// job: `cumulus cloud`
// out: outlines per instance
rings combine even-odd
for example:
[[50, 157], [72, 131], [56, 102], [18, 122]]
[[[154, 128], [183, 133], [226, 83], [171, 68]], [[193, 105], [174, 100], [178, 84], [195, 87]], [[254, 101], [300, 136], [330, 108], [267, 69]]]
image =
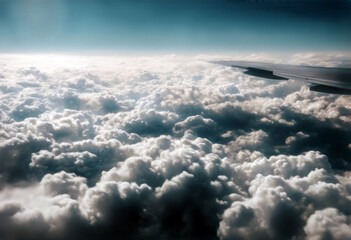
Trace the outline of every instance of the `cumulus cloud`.
[[307, 236], [311, 239], [323, 239], [327, 238], [342, 239], [349, 239], [351, 236], [350, 217], [347, 217], [334, 208], [326, 208], [326, 209], [318, 211], [311, 215], [308, 220], [305, 229]]
[[[351, 235], [351, 177], [350, 173], [351, 163], [351, 97], [311, 92], [306, 85], [295, 81], [275, 82], [244, 75], [235, 69], [208, 63], [197, 57], [168, 56], [143, 58], [131, 57], [55, 56], [55, 64], [46, 60], [51, 56], [34, 56], [2, 55], [0, 59], [0, 222], [0, 239], [7, 239], [218, 239], [349, 239]], [[288, 63], [336, 66], [348, 61], [343, 54], [296, 54]], [[247, 60], [267, 59], [279, 62], [285, 60], [263, 55], [245, 56]]]

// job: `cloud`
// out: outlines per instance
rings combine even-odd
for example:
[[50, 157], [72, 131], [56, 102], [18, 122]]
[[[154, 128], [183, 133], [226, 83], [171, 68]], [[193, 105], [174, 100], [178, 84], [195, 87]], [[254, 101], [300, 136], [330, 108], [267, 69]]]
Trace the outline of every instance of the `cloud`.
[[327, 238], [340, 239], [347, 239], [351, 237], [351, 229], [349, 223], [350, 219], [344, 215], [340, 213], [337, 209], [333, 208], [327, 208], [321, 211], [317, 211], [309, 217], [305, 230], [309, 239], [323, 239]]
[[[0, 226], [0, 239], [70, 239], [74, 238], [97, 239], [292, 239], [350, 239], [351, 169], [350, 96], [343, 96], [310, 92], [304, 84], [294, 81], [280, 82], [258, 79], [227, 67], [211, 64], [194, 57], [166, 56], [143, 58], [139, 57], [55, 56], [56, 64], [50, 63], [44, 55], [31, 58], [17, 55], [3, 55], [0, 59], [1, 76], [0, 85], [0, 221], [7, 224]], [[332, 55], [298, 54], [288, 61], [292, 63], [337, 65], [349, 61], [341, 54]], [[273, 59], [269, 56], [251, 55], [250, 59]]]
[[44, 187], [45, 191], [50, 195], [54, 195], [67, 194], [73, 199], [76, 199], [83, 194], [87, 190], [86, 179], [82, 177], [78, 177], [76, 174], [68, 173], [67, 173], [63, 171], [53, 174], [48, 174], [43, 177], [41, 181], [41, 183]]

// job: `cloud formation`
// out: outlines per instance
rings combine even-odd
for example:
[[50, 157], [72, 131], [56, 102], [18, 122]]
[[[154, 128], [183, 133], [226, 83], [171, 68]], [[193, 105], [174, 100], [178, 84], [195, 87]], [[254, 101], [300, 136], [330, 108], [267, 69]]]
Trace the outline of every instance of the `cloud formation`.
[[[268, 81], [245, 75], [235, 69], [211, 64], [198, 58], [171, 56], [142, 58], [132, 57], [23, 56], [2, 55], [0, 62], [1, 73], [0, 88], [0, 222], [0, 239], [7, 239], [156, 239], [349, 239], [351, 235], [351, 174], [351, 97], [310, 92], [305, 84], [294, 81]], [[296, 54], [289, 62], [334, 65], [330, 56]], [[248, 58], [265, 59], [269, 57], [253, 55]], [[339, 54], [335, 59], [341, 63], [343, 57]]]

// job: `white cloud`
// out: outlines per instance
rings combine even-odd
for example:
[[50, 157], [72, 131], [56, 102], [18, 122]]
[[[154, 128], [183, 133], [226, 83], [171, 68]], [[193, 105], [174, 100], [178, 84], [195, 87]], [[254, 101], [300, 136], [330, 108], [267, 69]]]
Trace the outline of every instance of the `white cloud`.
[[351, 228], [349, 224], [350, 220], [350, 217], [347, 217], [339, 212], [336, 208], [327, 208], [321, 211], [317, 211], [310, 216], [305, 227], [305, 229], [308, 238], [312, 240], [316, 240], [328, 238], [333, 239], [350, 239], [351, 235]]
[[[193, 57], [165, 56], [160, 57], [36, 56], [2, 55], [0, 59], [0, 140], [0, 221], [8, 224], [0, 227], [0, 238], [9, 239], [126, 238], [149, 239], [156, 238], [219, 239], [303, 239], [350, 238], [351, 194], [350, 174], [350, 96], [339, 96], [310, 92], [305, 85], [295, 81], [267, 81], [244, 75], [234, 69], [208, 63]], [[337, 54], [334, 62], [331, 54], [324, 57], [318, 54], [296, 54], [289, 62], [329, 65], [339, 65], [345, 56]], [[282, 60], [263, 55], [251, 55], [248, 59], [259, 59]]]

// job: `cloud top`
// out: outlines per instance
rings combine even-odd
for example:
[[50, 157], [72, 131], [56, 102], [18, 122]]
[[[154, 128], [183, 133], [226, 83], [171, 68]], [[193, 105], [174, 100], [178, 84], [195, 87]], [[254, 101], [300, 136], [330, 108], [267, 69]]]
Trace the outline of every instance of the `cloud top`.
[[[23, 56], [2, 55], [0, 62], [1, 73], [0, 87], [0, 222], [0, 239], [117, 239], [341, 239], [350, 239], [351, 167], [350, 96], [343, 96], [310, 92], [304, 83], [292, 81], [268, 81], [245, 75], [235, 69], [211, 64], [192, 57], [168, 56], [143, 58], [131, 57], [66, 57], [33, 56], [30, 60]], [[332, 64], [329, 56], [299, 54], [293, 57], [290, 62]], [[335, 59], [341, 62], [342, 56], [337, 55]], [[250, 56], [262, 58], [267, 56]]]

